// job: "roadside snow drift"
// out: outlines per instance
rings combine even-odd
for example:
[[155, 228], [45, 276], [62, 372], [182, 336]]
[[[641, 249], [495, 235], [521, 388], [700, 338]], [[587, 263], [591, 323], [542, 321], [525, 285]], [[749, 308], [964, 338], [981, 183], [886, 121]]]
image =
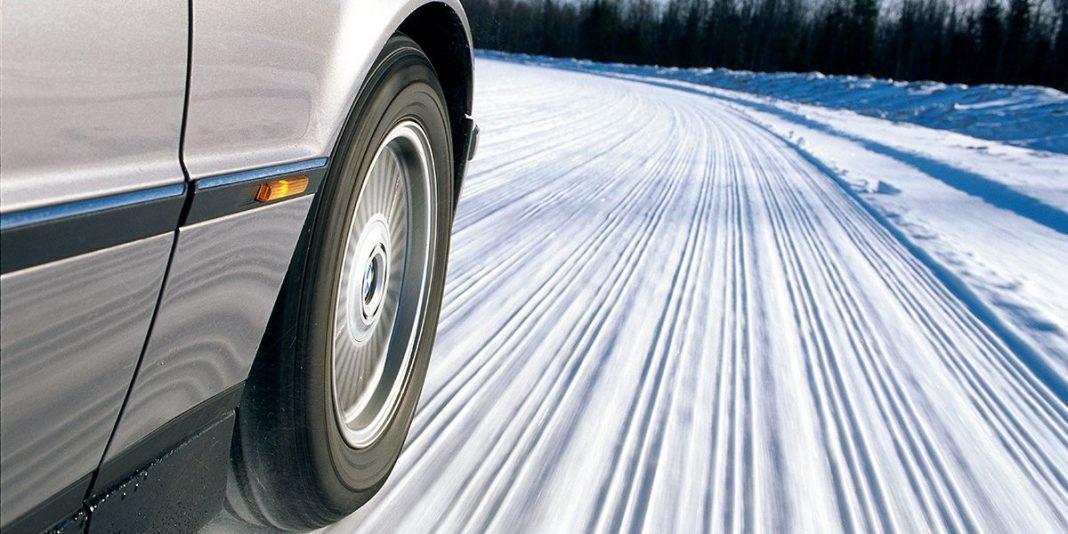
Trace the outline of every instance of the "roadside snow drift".
[[332, 532], [514, 532], [901, 531], [1068, 532], [1068, 373], [1068, 157], [885, 120], [627, 72], [628, 80], [482, 58], [478, 61], [476, 105], [484, 140], [467, 178], [454, 228], [447, 291], [433, 362], [405, 451], [381, 494]]
[[687, 69], [619, 64], [602, 64], [581, 60], [505, 54], [483, 50], [479, 56], [582, 71], [669, 79], [740, 91], [797, 102], [850, 110], [864, 115], [948, 130], [1019, 146], [1068, 154], [1068, 95], [1052, 88], [1033, 86], [991, 85], [970, 86], [927, 81], [909, 82], [853, 76], [827, 76], [820, 73], [761, 73], [717, 68]]

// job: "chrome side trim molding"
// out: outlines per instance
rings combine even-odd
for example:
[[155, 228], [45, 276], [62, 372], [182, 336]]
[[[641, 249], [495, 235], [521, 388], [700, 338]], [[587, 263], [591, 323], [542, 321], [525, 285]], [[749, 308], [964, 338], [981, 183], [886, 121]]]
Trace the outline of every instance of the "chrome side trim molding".
[[79, 201], [0, 215], [0, 230], [8, 230], [20, 227], [48, 222], [95, 212], [126, 207], [142, 203], [182, 196], [186, 190], [183, 183], [160, 187]]
[[7, 273], [131, 242], [172, 231], [177, 227], [186, 196], [185, 183], [155, 188], [0, 215], [0, 246], [3, 250], [0, 260], [0, 274]]
[[270, 204], [259, 203], [254, 200], [259, 186], [267, 181], [293, 176], [303, 175], [309, 178], [308, 188], [298, 196], [313, 195], [326, 177], [329, 159], [324, 158], [308, 160], [206, 178], [188, 184], [182, 183], [10, 213], [0, 215], [0, 247], [4, 252], [0, 257], [0, 275], [138, 240], [202, 222]]
[[325, 167], [327, 163], [326, 157], [309, 160], [228, 174], [203, 178], [196, 181], [198, 189], [203, 190], [236, 183], [258, 181], [269, 178], [273, 178], [291, 174], [298, 174], [320, 168]]

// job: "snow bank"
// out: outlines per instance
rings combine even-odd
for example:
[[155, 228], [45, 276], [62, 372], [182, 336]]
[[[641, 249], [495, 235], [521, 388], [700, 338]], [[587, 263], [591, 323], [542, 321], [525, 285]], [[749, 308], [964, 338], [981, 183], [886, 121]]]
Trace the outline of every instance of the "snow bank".
[[1068, 154], [1068, 95], [1053, 89], [1035, 86], [985, 85], [972, 86], [925, 81], [908, 82], [852, 76], [830, 76], [819, 73], [763, 73], [716, 68], [690, 69], [619, 64], [605, 64], [582, 60], [508, 54], [494, 51], [477, 51], [480, 57], [608, 74], [622, 74], [673, 79], [804, 103], [851, 110], [864, 115], [949, 130], [972, 136], [1029, 148]]

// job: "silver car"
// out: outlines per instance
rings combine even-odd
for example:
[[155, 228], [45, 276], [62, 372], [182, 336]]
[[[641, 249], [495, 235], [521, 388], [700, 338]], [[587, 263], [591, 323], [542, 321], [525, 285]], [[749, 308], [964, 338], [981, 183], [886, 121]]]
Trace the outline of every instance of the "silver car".
[[221, 510], [254, 525], [296, 530], [326, 525], [356, 510], [381, 487], [400, 453], [427, 369], [440, 307], [454, 206], [478, 134], [472, 120], [471, 36], [459, 0], [370, 0], [334, 2], [162, 0], [156, 2], [4, 0], [0, 91], [0, 527], [5, 531], [194, 531]]

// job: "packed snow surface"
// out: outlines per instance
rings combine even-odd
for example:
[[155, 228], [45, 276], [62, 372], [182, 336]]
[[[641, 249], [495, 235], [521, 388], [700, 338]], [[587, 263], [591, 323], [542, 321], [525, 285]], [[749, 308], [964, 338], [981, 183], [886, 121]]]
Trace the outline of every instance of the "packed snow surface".
[[429, 377], [405, 449], [390, 479], [372, 502], [329, 532], [883, 532], [1067, 532], [1068, 515], [1068, 156], [1016, 147], [954, 133], [633, 72], [606, 76], [482, 58], [476, 64], [476, 112], [484, 135], [477, 159], [472, 162], [456, 216], [444, 307]]
[[464, 187], [453, 233], [448, 283], [435, 354], [406, 448], [382, 493], [331, 532], [504, 532], [901, 531], [1068, 532], [1068, 336], [1068, 156], [1039, 152], [948, 132], [634, 73], [623, 79], [482, 58], [476, 64], [476, 111], [484, 137]]
[[954, 131], [989, 140], [995, 140], [1014, 145], [1068, 154], [1068, 95], [1054, 89], [1035, 86], [946, 84], [932, 81], [910, 82], [852, 76], [829, 76], [818, 73], [765, 73], [716, 68], [686, 69], [666, 67], [595, 63], [583, 60], [513, 55], [484, 51], [481, 56], [584, 71], [664, 78], [741, 91], [798, 102], [851, 110], [860, 114]]

